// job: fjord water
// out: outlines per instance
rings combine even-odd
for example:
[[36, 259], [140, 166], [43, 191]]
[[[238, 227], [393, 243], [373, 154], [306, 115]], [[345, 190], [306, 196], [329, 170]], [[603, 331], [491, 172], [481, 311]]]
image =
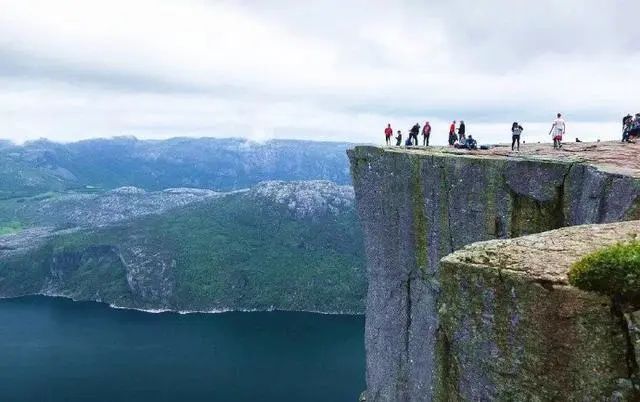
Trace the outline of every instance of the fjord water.
[[116, 310], [102, 304], [41, 297], [0, 300], [0, 400], [5, 401], [240, 401], [355, 401], [364, 386], [363, 316], [356, 316], [287, 312], [233, 312], [217, 314], [154, 314], [129, 310]]

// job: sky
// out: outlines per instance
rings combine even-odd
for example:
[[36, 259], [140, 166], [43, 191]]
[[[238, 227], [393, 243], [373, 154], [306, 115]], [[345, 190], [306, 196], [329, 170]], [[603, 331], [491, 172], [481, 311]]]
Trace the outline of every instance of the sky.
[[597, 0], [471, 1], [250, 0], [226, 1], [192, 0], [0, 0], [0, 138], [21, 142], [44, 137], [58, 141], [127, 135], [142, 138], [166, 138], [178, 136], [242, 137], [257, 141], [279, 138], [381, 143], [387, 122], [404, 133], [416, 122], [430, 121], [433, 127], [432, 142], [445, 144], [450, 120], [464, 120], [468, 130], [480, 143], [509, 142], [511, 122], [519, 121], [524, 127], [523, 140], [549, 142], [548, 129], [557, 112], [562, 112], [567, 122], [567, 137], [588, 140], [619, 138], [622, 115], [640, 112], [640, 33], [633, 19], [640, 15], [640, 1]]

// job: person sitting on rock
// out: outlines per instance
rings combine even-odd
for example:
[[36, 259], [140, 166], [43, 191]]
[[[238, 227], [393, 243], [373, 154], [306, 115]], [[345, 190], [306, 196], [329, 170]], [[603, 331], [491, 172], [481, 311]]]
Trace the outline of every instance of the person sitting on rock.
[[401, 130], [398, 130], [397, 132], [397, 136], [395, 137], [396, 141], [396, 146], [401, 146], [402, 144], [402, 135]]
[[407, 147], [409, 147], [413, 145], [412, 140], [412, 136], [411, 133], [407, 139], [406, 138], [405, 145]]
[[630, 126], [627, 137], [627, 142], [635, 142], [631, 140], [637, 139], [640, 135], [640, 113], [636, 113], [635, 118], [631, 121]]
[[475, 139], [473, 139], [472, 135], [468, 135], [465, 141], [464, 146], [466, 148], [470, 150], [476, 150], [477, 148], [477, 143]]

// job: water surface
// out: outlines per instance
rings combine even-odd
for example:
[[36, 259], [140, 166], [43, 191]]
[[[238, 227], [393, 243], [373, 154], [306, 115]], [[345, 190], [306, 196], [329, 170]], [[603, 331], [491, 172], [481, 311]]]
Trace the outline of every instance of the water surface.
[[135, 311], [110, 309], [106, 305], [40, 297], [0, 300], [0, 401], [263, 401], [293, 402], [310, 401], [355, 401], [364, 386], [363, 317], [281, 312], [202, 314], [183, 315], [172, 313], [153, 314]]

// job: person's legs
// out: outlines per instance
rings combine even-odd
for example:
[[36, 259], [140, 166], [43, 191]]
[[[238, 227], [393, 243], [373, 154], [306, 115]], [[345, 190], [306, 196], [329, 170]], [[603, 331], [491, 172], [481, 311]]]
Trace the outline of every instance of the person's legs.
[[511, 147], [512, 151], [514, 150], [514, 146], [516, 141], [516, 135], [512, 135], [512, 143]]
[[427, 135], [426, 138], [426, 146], [429, 146], [429, 143], [430, 135]]
[[516, 142], [517, 140], [517, 149], [519, 152], [520, 140], [520, 135], [517, 135]]

